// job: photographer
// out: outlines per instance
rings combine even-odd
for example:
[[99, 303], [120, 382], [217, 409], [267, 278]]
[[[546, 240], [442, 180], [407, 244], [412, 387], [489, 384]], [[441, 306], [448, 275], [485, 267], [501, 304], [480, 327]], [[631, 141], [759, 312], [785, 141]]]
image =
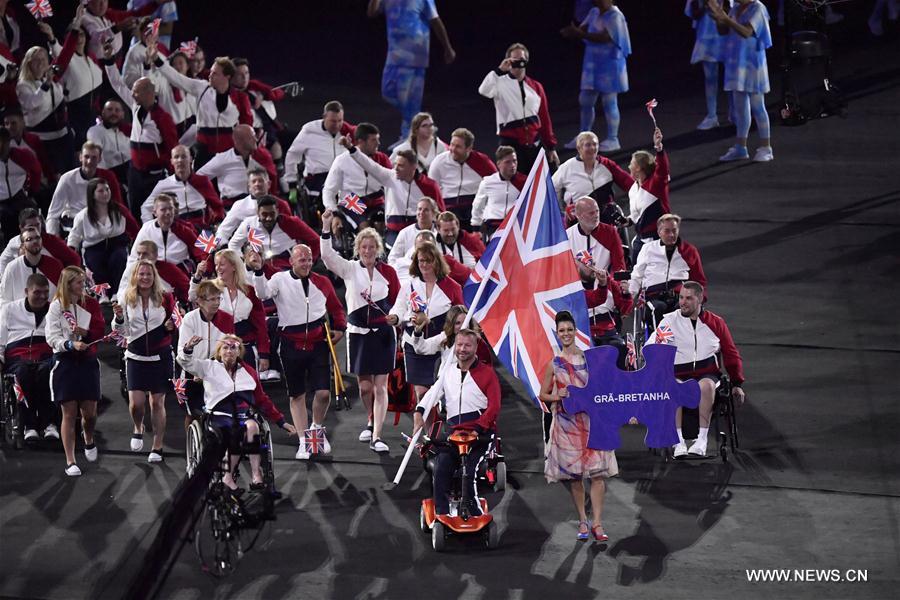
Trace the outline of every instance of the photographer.
[[519, 170], [525, 174], [529, 172], [541, 146], [546, 149], [548, 161], [555, 166], [559, 166], [559, 159], [555, 150], [557, 140], [553, 130], [547, 98], [542, 85], [525, 74], [529, 59], [529, 51], [522, 43], [513, 43], [506, 51], [505, 57], [498, 67], [487, 74], [478, 89], [481, 95], [494, 100], [499, 145], [513, 146], [519, 160]]
[[[680, 225], [681, 219], [678, 215], [666, 213], [657, 220], [657, 230], [660, 239], [646, 243], [642, 246], [630, 279], [629, 290], [635, 297], [643, 288], [645, 295], [647, 306], [653, 309], [650, 325], [654, 329], [665, 314], [678, 309], [678, 296], [683, 282], [689, 280], [695, 281], [705, 288], [707, 281], [697, 248], [680, 238]], [[706, 301], [705, 294], [702, 301]]]

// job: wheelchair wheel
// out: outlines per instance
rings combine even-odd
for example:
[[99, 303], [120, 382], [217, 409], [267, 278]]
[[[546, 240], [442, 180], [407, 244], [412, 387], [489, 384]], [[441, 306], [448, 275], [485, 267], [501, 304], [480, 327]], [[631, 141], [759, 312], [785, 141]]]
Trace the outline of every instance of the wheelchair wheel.
[[260, 443], [261, 465], [263, 480], [266, 485], [266, 490], [275, 491], [274, 450], [272, 440], [271, 429], [267, 421], [259, 419], [260, 431]]
[[232, 516], [235, 512], [240, 510], [237, 500], [230, 495], [221, 484], [216, 484], [216, 493], [212, 493], [207, 497], [203, 513], [194, 533], [194, 547], [200, 561], [202, 570], [214, 577], [220, 578], [228, 576], [236, 570], [238, 562], [244, 554], [238, 528]]
[[20, 416], [18, 403], [15, 397], [15, 393], [13, 387], [14, 383], [12, 377], [3, 377], [2, 384], [2, 414], [1, 414], [3, 430], [3, 445], [19, 450], [24, 447], [24, 441], [19, 420]]
[[120, 351], [119, 356], [119, 364], [120, 386], [120, 392], [123, 398], [127, 401], [129, 398], [127, 386], [126, 367], [126, 361], [124, 351]]
[[202, 457], [203, 443], [203, 429], [202, 420], [199, 419], [192, 422], [189, 427], [187, 432], [186, 447], [186, 473], [188, 477], [192, 477], [196, 471]]
[[445, 527], [440, 521], [434, 521], [431, 531], [433, 549], [437, 552], [442, 552], [445, 548], [446, 538]]

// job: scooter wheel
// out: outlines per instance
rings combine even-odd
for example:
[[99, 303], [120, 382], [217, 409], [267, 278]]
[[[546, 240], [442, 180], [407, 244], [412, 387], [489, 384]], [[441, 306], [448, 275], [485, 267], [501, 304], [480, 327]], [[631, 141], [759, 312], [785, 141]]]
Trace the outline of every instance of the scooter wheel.
[[495, 468], [496, 474], [496, 479], [494, 485], [495, 491], [501, 491], [505, 490], [507, 481], [507, 468], [505, 462], [498, 462]]
[[485, 541], [487, 548], [491, 549], [498, 548], [500, 539], [498, 524], [494, 521], [491, 521], [486, 528]]
[[420, 528], [424, 533], [429, 533], [431, 529], [427, 522], [425, 513], [424, 506], [420, 506], [420, 518], [419, 520]]
[[442, 552], [445, 547], [446, 537], [444, 525], [438, 521], [435, 521], [431, 529], [432, 541], [433, 548], [437, 552]]

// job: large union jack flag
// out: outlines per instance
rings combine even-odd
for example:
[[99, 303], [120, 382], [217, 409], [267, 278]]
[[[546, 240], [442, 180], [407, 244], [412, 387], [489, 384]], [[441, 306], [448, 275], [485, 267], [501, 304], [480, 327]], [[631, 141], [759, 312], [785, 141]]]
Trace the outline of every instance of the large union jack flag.
[[555, 334], [555, 317], [558, 311], [567, 310], [574, 316], [577, 327], [577, 344], [584, 349], [590, 347], [589, 324], [583, 287], [574, 263], [543, 149], [532, 169], [514, 207], [495, 234], [463, 290], [466, 304], [472, 308], [479, 287], [484, 287], [471, 315], [479, 323], [498, 357], [507, 369], [522, 381], [532, 399], [545, 411], [544, 405], [537, 400], [544, 370], [560, 346]]

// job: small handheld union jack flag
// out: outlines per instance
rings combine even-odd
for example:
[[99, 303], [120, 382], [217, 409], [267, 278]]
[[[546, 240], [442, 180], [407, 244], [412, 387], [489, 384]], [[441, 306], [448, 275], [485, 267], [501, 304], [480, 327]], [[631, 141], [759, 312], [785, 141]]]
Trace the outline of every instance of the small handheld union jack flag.
[[161, 20], [160, 18], [155, 18], [149, 25], [147, 29], [147, 33], [155, 37], [158, 37]]
[[637, 360], [636, 351], [633, 339], [631, 334], [627, 334], [626, 339], [626, 347], [627, 351], [626, 358], [626, 365], [631, 369], [636, 369], [637, 364]]
[[17, 402], [28, 406], [27, 400], [25, 396], [24, 391], [19, 382], [18, 377], [14, 377], [14, 391], [15, 397]]
[[33, 2], [26, 4], [26, 6], [35, 19], [39, 20], [51, 17], [53, 16], [53, 11], [49, 0], [34, 0]]
[[104, 297], [111, 286], [107, 283], [94, 284], [90, 289], [90, 294], [98, 298]]
[[70, 311], [63, 311], [62, 314], [63, 317], [69, 325], [72, 331], [74, 332], [77, 326], [77, 320], [74, 314]]
[[171, 312], [171, 318], [173, 323], [176, 328], [180, 328], [183, 322], [183, 318], [180, 312], [177, 307]]
[[198, 47], [198, 38], [195, 37], [194, 40], [183, 42], [179, 45], [178, 51], [184, 53], [188, 58], [192, 58], [196, 54]]
[[653, 98], [645, 104], [648, 113], [653, 121], [655, 128], [657, 125], [656, 120], [653, 111], [658, 105], [657, 99]]
[[576, 259], [582, 264], [588, 267], [592, 267], [594, 264], [593, 258], [590, 253], [586, 250], [580, 250], [576, 255]]
[[410, 308], [413, 312], [425, 312], [427, 309], [427, 305], [424, 299], [420, 296], [416, 290], [412, 290], [409, 300]]
[[266, 238], [265, 234], [260, 230], [248, 225], [247, 242], [256, 252], [262, 252], [263, 244]]
[[656, 334], [656, 344], [667, 344], [674, 343], [674, 333], [671, 329], [669, 325], [661, 325], [657, 327], [655, 334]]
[[370, 307], [374, 308], [383, 314], [386, 314], [382, 308], [373, 300], [371, 296], [371, 292], [368, 288], [364, 290], [360, 291], [360, 295], [363, 299]]
[[362, 215], [366, 210], [366, 205], [358, 195], [354, 194], [348, 194], [344, 199], [339, 202], [339, 206], [357, 215]]
[[199, 234], [193, 245], [209, 255], [216, 247], [219, 241], [220, 240], [209, 231], [205, 230]]
[[186, 387], [187, 379], [179, 378], [171, 379], [177, 400], [183, 405], [187, 398], [187, 394]]
[[102, 339], [105, 341], [114, 342], [118, 347], [123, 348], [127, 348], [128, 344], [127, 339], [119, 330], [114, 329]]
[[325, 437], [325, 428], [318, 428], [305, 429], [304, 431], [305, 451], [311, 455], [317, 455], [324, 449]]

